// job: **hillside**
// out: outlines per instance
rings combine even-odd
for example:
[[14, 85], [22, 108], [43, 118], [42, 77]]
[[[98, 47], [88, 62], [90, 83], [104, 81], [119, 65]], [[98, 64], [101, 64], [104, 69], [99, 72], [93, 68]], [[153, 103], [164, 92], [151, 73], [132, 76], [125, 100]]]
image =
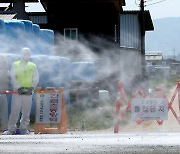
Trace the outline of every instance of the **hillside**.
[[153, 21], [154, 27], [154, 31], [150, 32], [146, 32], [146, 51], [163, 51], [163, 55], [167, 57], [168, 56], [169, 56], [173, 57], [175, 53], [176, 59], [180, 59], [180, 17], [171, 17], [173, 18], [169, 18], [157, 19]]

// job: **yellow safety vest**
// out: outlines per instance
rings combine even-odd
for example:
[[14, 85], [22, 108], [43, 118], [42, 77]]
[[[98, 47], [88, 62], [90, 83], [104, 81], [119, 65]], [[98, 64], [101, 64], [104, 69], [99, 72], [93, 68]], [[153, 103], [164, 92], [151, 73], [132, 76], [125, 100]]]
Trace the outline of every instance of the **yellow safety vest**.
[[22, 87], [31, 87], [33, 80], [34, 71], [36, 66], [34, 63], [30, 62], [29, 62], [26, 64], [22, 63], [21, 61], [16, 61], [18, 62], [14, 62], [13, 66], [14, 64], [15, 68], [16, 77], [18, 84]]

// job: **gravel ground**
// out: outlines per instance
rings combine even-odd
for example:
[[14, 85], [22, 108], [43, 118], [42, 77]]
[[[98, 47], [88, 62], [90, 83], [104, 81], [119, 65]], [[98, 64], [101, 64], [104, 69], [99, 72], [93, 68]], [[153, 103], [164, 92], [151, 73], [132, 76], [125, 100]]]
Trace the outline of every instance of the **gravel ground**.
[[126, 133], [120, 133], [116, 134], [112, 133], [105, 133], [101, 132], [97, 133], [87, 132], [69, 132], [66, 134], [46, 134], [34, 135], [33, 133], [30, 135], [1, 135], [0, 140], [0, 153], [11, 153], [16, 154], [23, 153], [21, 154], [27, 153], [31, 154], [32, 153], [43, 153], [47, 154], [52, 153], [67, 153], [71, 154], [78, 153], [82, 154], [89, 153], [102, 153], [115, 154], [120, 153], [133, 154], [137, 153], [138, 154], [156, 154], [154, 153], [160, 154], [169, 153], [174, 154], [179, 153], [180, 149], [180, 133], [136, 133], [132, 132]]

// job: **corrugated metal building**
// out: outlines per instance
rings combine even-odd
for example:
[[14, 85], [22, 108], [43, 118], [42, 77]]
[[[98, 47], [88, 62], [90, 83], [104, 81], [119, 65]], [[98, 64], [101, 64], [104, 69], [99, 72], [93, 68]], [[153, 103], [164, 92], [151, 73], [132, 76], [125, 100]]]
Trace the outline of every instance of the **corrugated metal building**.
[[47, 13], [45, 12], [29, 12], [27, 13], [31, 21], [36, 24], [40, 25], [41, 29], [42, 28], [48, 27], [46, 25], [48, 24], [48, 20]]
[[155, 52], [146, 52], [145, 57], [145, 61], [146, 59], [147, 64], [156, 65], [162, 65], [163, 61], [163, 56], [162, 52], [158, 51], [157, 52], [153, 51]]
[[[140, 11], [124, 11], [120, 16], [120, 47], [124, 47], [133, 48], [139, 50], [141, 49], [141, 28]], [[145, 31], [150, 31], [154, 30], [154, 28], [150, 14], [150, 12], [149, 11], [145, 11], [144, 16], [145, 14]]]
[[38, 0], [1, 0], [0, 3], [9, 3], [9, 6], [5, 8], [1, 8], [5, 10], [1, 10], [3, 11], [7, 11], [6, 12], [10, 11], [15, 12], [13, 13], [17, 15], [13, 18], [22, 19], [24, 19], [29, 20], [29, 16], [27, 14], [25, 10], [25, 2], [29, 3], [34, 2], [38, 2]]
[[115, 37], [113, 36], [118, 35], [119, 31], [118, 25], [119, 19], [119, 13], [123, 11], [122, 6], [125, 6], [125, 0], [62, 0], [58, 1], [52, 0], [42, 0], [40, 1], [44, 8], [46, 12], [47, 16], [38, 14], [39, 13], [34, 14], [30, 14], [25, 12], [25, 2], [38, 2], [38, 0], [2, 0], [0, 3], [11, 3], [6, 9], [6, 11], [12, 10], [15, 13], [17, 13], [15, 18], [20, 19], [31, 19], [34, 23], [41, 24], [44, 29], [44, 27], [55, 30], [55, 32], [59, 32], [64, 35], [65, 29], [76, 28], [78, 32], [78, 35], [83, 35], [87, 36], [92, 35], [101, 36], [99, 37], [105, 38], [114, 42]]
[[[125, 61], [128, 62], [129, 62], [129, 64], [125, 63], [122, 63], [121, 66], [123, 68], [131, 68], [128, 74], [134, 74], [136, 75], [141, 73], [142, 68], [140, 67], [141, 65], [141, 28], [140, 11], [123, 11], [123, 12], [120, 16], [120, 40], [121, 56], [120, 56], [122, 60], [120, 61], [124, 61], [124, 58], [127, 57], [129, 58]], [[149, 11], [145, 11], [144, 16], [145, 14], [145, 31], [150, 31], [154, 30], [154, 28], [150, 14], [150, 12]], [[129, 59], [131, 58], [132, 60]]]
[[[140, 11], [132, 10], [134, 11], [123, 11], [123, 12], [120, 16], [120, 27], [120, 39], [119, 43], [120, 47], [120, 55], [119, 53], [120, 66], [121, 72], [127, 72], [125, 73], [121, 73], [121, 77], [124, 82], [131, 87], [131, 82], [137, 83], [138, 82], [142, 81], [143, 75], [142, 77], [144, 67], [146, 66], [141, 65], [144, 63], [142, 63], [145, 58], [145, 57], [142, 53], [142, 43], [141, 25]], [[146, 10], [144, 13], [145, 27], [145, 31], [150, 31], [154, 30], [154, 28], [152, 20], [150, 14], [150, 12]], [[132, 81], [137, 77], [138, 77], [136, 81]]]
[[140, 25], [137, 14], [122, 14], [120, 17], [120, 47], [127, 47], [131, 48], [140, 49], [140, 45], [141, 41], [140, 43], [141, 34]]
[[[125, 0], [62, 0], [58, 1], [52, 0], [40, 0], [43, 5], [47, 13], [48, 19], [48, 27], [63, 34], [64, 34], [64, 30], [70, 28], [75, 28], [78, 30], [78, 34], [80, 35], [84, 35], [87, 37], [86, 38], [91, 35], [94, 35], [106, 38], [112, 41], [114, 41], [115, 29], [115, 25], [119, 25], [118, 24], [119, 13], [122, 12], [122, 8], [125, 4]], [[118, 26], [116, 30], [118, 33]]]

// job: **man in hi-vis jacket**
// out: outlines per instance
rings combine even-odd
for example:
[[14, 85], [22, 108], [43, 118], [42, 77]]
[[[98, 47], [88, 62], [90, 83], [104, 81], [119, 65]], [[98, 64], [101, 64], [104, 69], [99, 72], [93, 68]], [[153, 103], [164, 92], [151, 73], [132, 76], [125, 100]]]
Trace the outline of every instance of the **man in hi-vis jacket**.
[[12, 85], [14, 90], [17, 91], [17, 94], [13, 94], [12, 96], [11, 109], [11, 113], [9, 117], [8, 126], [8, 130], [3, 133], [7, 135], [11, 135], [15, 134], [17, 128], [16, 124], [18, 121], [20, 112], [22, 113], [20, 123], [19, 130], [20, 128], [20, 134], [29, 134], [29, 132], [27, 128], [29, 124], [30, 120], [30, 114], [32, 103], [32, 95], [34, 90], [37, 86], [39, 81], [39, 77], [37, 68], [35, 64], [29, 61], [31, 52], [29, 48], [23, 48], [21, 51], [21, 60], [14, 62], [11, 69], [11, 73], [10, 71]]

